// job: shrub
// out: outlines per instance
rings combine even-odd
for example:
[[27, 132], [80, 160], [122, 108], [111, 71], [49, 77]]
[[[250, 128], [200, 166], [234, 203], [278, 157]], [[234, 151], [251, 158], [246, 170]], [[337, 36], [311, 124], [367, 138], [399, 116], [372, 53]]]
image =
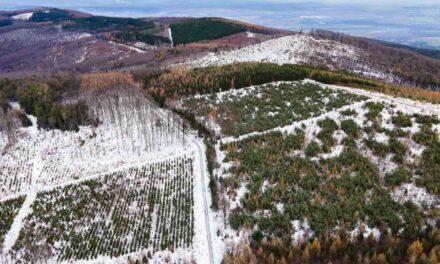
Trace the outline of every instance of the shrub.
[[55, 22], [59, 21], [68, 20], [72, 18], [72, 17], [67, 11], [61, 10], [52, 10], [49, 12], [40, 11], [38, 12], [34, 12], [30, 19], [29, 20], [33, 22], [51, 22], [49, 21]]
[[355, 111], [357, 110], [352, 109], [348, 109], [340, 112], [343, 116], [356, 116], [359, 114]]
[[385, 180], [386, 184], [390, 186], [397, 186], [401, 184], [401, 183], [408, 182], [411, 178], [411, 172], [404, 167], [402, 166], [400, 166], [392, 172], [386, 175]]
[[354, 138], [352, 137], [348, 137], [344, 138], [342, 143], [343, 143], [345, 147], [350, 148], [356, 148], [356, 142]]
[[406, 148], [404, 144], [399, 141], [395, 138], [390, 138], [389, 143], [389, 149], [395, 154], [393, 158], [393, 160], [397, 163], [403, 163], [404, 161], [404, 157], [407, 149]]
[[388, 135], [390, 137], [396, 137], [400, 138], [402, 137], [406, 137], [410, 134], [409, 133], [408, 131], [405, 131], [400, 128], [395, 128], [392, 130], [385, 130], [386, 135]]
[[350, 119], [351, 120], [345, 120], [341, 122], [341, 127], [342, 129], [349, 137], [358, 138], [360, 134], [360, 130], [358, 125], [357, 124], [354, 120]]
[[304, 131], [300, 129], [296, 129], [294, 135], [286, 135], [285, 138], [285, 147], [288, 149], [298, 150], [303, 148], [304, 146], [305, 133]]
[[369, 109], [367, 110], [370, 110], [366, 114], [367, 119], [371, 121], [375, 121], [377, 119], [381, 117], [381, 113], [384, 108], [384, 104], [382, 103], [371, 102], [367, 102], [364, 107]]
[[311, 141], [305, 149], [305, 155], [309, 157], [314, 157], [321, 152], [321, 148], [319, 144], [315, 141]]
[[435, 142], [430, 145], [423, 151], [422, 156], [420, 160], [419, 167], [421, 168], [420, 175], [416, 182], [420, 186], [426, 187], [429, 192], [436, 194], [440, 194], [440, 142]]
[[237, 230], [242, 227], [245, 223], [245, 222], [250, 220], [249, 216], [248, 216], [242, 212], [235, 212], [237, 213], [232, 213], [229, 217], [229, 223], [233, 229]]
[[95, 16], [91, 16], [93, 17], [77, 18], [73, 19], [70, 24], [65, 25], [65, 28], [69, 29], [80, 30], [104, 31], [111, 30], [121, 30], [134, 29], [138, 30], [154, 28], [155, 26], [153, 22], [149, 21], [144, 21], [140, 19], [130, 18], [117, 17]]
[[423, 125], [421, 129], [418, 133], [414, 134], [412, 138], [416, 143], [424, 145], [431, 145], [438, 141], [438, 134], [433, 131], [431, 125]]
[[364, 140], [365, 145], [372, 150], [374, 154], [381, 157], [385, 157], [389, 152], [390, 151], [388, 146], [386, 144], [380, 143], [371, 138]]
[[375, 196], [371, 202], [367, 205], [366, 210], [369, 217], [369, 223], [378, 226], [382, 226], [385, 224], [390, 227], [393, 234], [397, 233], [402, 222], [402, 221], [397, 213], [399, 209], [399, 204], [392, 200], [389, 194], [384, 191], [379, 191]]
[[13, 21], [10, 19], [0, 19], [0, 27], [8, 26], [13, 24]]
[[330, 151], [330, 148], [335, 144], [335, 140], [333, 137], [333, 133], [339, 128], [335, 121], [333, 119], [327, 118], [323, 120], [320, 120], [318, 123], [321, 129], [317, 136], [322, 142], [323, 144], [322, 149], [325, 153], [326, 152]]
[[425, 125], [439, 124], [440, 121], [439, 121], [438, 117], [434, 116], [424, 115], [418, 114], [414, 114], [413, 116], [418, 124]]
[[397, 115], [393, 116], [392, 119], [391, 118], [393, 124], [398, 127], [411, 127], [412, 125], [411, 117], [408, 115], [403, 114], [402, 112], [398, 112]]
[[163, 43], [170, 43], [170, 39], [161, 36], [157, 36], [150, 33], [148, 33], [141, 31], [130, 31], [126, 30], [124, 31], [115, 33], [114, 36], [117, 42], [141, 42], [146, 43], [152, 45], [159, 45]]

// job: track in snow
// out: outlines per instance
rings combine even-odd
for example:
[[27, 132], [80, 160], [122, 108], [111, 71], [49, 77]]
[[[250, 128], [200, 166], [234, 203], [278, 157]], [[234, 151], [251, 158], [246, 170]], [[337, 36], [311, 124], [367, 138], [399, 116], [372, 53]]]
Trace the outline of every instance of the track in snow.
[[212, 243], [209, 219], [209, 210], [206, 193], [205, 179], [205, 169], [204, 158], [204, 154], [201, 147], [200, 148], [200, 143], [197, 139], [193, 139], [193, 141], [196, 146], [199, 153], [200, 168], [202, 185], [203, 201], [204, 205], [204, 209], [206, 228], [207, 237], [209, 254], [209, 262], [210, 264], [214, 264]]

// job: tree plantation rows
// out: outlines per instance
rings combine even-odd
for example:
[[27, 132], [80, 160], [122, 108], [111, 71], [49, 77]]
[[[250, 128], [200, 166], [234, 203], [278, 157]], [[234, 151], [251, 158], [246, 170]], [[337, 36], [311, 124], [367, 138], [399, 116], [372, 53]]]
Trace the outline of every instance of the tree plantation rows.
[[291, 124], [297, 121], [310, 118], [355, 102], [364, 100], [367, 98], [350, 93], [323, 88], [317, 85], [308, 83], [294, 82], [296, 83], [278, 83], [252, 87], [243, 89], [198, 97], [192, 97], [184, 100], [182, 104], [182, 108], [193, 113], [198, 117], [205, 121], [205, 125], [209, 128], [214, 129], [217, 125], [221, 126], [222, 134], [236, 136], [256, 131], [263, 131], [277, 127]]
[[[406, 112], [404, 108], [386, 103], [369, 101], [360, 107], [353, 108], [347, 107], [335, 116], [322, 118], [311, 122], [305, 121], [293, 131], [264, 133], [221, 145], [221, 149], [225, 152], [224, 176], [220, 178], [223, 201], [220, 205], [227, 211], [229, 226], [242, 232], [246, 242], [228, 250], [224, 259], [225, 263], [329, 263], [437, 263], [440, 258], [440, 220], [438, 215], [439, 191], [439, 123], [438, 117], [417, 112]], [[237, 192], [240, 186], [247, 187], [244, 195]], [[419, 194], [412, 196], [412, 190], [416, 190]]]
[[150, 74], [143, 78], [144, 87], [161, 106], [167, 104], [171, 107], [175, 105], [175, 101], [190, 95], [215, 93], [232, 89], [236, 89], [279, 81], [296, 81], [308, 78], [320, 82], [328, 84], [336, 84], [350, 86], [397, 96], [420, 100], [430, 102], [440, 102], [440, 93], [428, 90], [391, 84], [376, 80], [368, 79], [362, 76], [340, 71], [334, 71], [301, 65], [293, 65], [289, 64], [281, 65], [270, 63], [235, 63], [222, 66], [213, 66], [202, 68], [173, 67], [164, 71]]
[[16, 193], [27, 191], [31, 183], [32, 172], [34, 157], [36, 154], [36, 150], [34, 147], [35, 141], [26, 142], [26, 140], [23, 140], [16, 143], [6, 151], [0, 154], [0, 197]]
[[[38, 186], [51, 186], [93, 175], [100, 174], [128, 163], [135, 163], [161, 151], [182, 148], [186, 143], [183, 124], [180, 118], [173, 114], [156, 108], [153, 102], [144, 96], [143, 91], [134, 86], [127, 86], [128, 79], [122, 83], [117, 80], [123, 80], [125, 76], [115, 76], [107, 74], [98, 78], [105, 78], [110, 86], [114, 80], [118, 82], [114, 88], [104, 88], [91, 85], [97, 81], [88, 75], [85, 81], [81, 84], [83, 88], [74, 96], [69, 96], [64, 100], [67, 105], [78, 100], [88, 105], [88, 113], [99, 118], [100, 122], [98, 126], [83, 126], [77, 131], [45, 130], [32, 127], [15, 130], [16, 142], [8, 141], [6, 132], [0, 133], [6, 140], [1, 142], [0, 165], [0, 184], [0, 197], [28, 191], [33, 177]], [[42, 166], [41, 175], [32, 175], [33, 166]], [[41, 161], [33, 161], [37, 153], [41, 156]]]
[[[73, 259], [94, 259], [101, 255], [118, 256], [148, 248], [153, 253], [159, 250], [191, 247], [194, 233], [193, 160], [185, 156], [161, 162], [153, 163], [139, 167], [133, 167], [97, 178], [39, 193], [36, 200], [32, 206], [32, 213], [26, 218], [18, 240], [13, 248], [13, 255], [26, 262], [45, 261], [55, 256], [59, 261]], [[2, 208], [9, 205], [2, 203]]]
[[2, 247], [4, 241], [4, 237], [9, 230], [11, 226], [16, 215], [17, 215], [20, 208], [23, 203], [25, 198], [24, 196], [20, 196], [20, 197], [0, 202], [0, 247]]

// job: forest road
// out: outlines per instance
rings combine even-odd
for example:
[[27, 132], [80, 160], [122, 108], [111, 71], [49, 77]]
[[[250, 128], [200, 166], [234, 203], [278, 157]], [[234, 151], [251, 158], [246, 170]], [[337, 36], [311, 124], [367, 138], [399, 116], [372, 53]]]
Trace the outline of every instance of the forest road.
[[207, 237], [209, 254], [209, 262], [210, 264], [214, 264], [212, 244], [209, 217], [209, 210], [207, 197], [206, 193], [205, 176], [206, 175], [205, 170], [205, 157], [200, 144], [201, 144], [197, 139], [193, 139], [193, 141], [196, 146], [199, 153], [200, 170], [201, 176], [202, 189], [203, 197], [204, 209], [205, 221]]

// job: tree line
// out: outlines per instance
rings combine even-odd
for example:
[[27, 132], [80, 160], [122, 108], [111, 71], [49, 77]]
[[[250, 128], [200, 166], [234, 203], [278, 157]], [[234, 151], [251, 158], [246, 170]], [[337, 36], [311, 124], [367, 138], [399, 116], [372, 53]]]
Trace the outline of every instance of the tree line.
[[205, 67], [206, 68], [190, 68], [183, 66], [175, 67], [159, 72], [155, 72], [144, 76], [142, 80], [145, 88], [152, 97], [158, 102], [160, 106], [173, 106], [179, 98], [197, 94], [206, 94], [233, 89], [237, 89], [245, 87], [279, 81], [295, 81], [307, 78], [312, 79], [327, 84], [343, 85], [408, 98], [436, 103], [440, 103], [440, 92], [420, 88], [388, 83], [378, 80], [369, 79], [362, 76], [344, 71], [334, 71], [324, 68], [320, 68], [304, 65], [296, 65], [288, 64], [280, 65], [272, 63], [235, 63], [229, 65]]

